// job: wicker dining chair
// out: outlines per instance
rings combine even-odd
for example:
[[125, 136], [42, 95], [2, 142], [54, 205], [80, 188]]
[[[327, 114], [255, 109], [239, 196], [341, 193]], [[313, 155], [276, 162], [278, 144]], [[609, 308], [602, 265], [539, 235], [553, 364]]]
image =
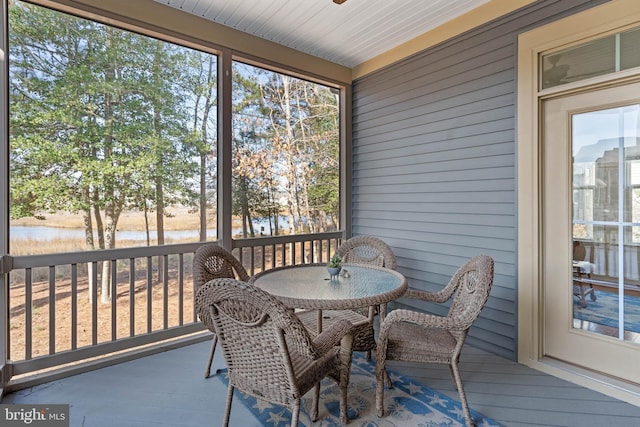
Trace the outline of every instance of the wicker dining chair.
[[338, 248], [336, 253], [341, 256], [343, 263], [376, 265], [382, 267], [395, 270], [397, 269], [397, 260], [395, 255], [389, 246], [382, 240], [373, 236], [361, 235], [345, 240]]
[[[391, 248], [382, 240], [374, 236], [364, 235], [360, 235], [351, 238], [342, 243], [338, 248], [336, 253], [341, 256], [343, 264], [360, 264], [375, 265], [393, 270], [397, 270], [397, 259]], [[386, 304], [378, 307], [374, 307], [374, 315], [380, 314], [384, 317], [386, 313]], [[368, 316], [369, 314], [366, 310], [360, 313]]]
[[432, 293], [409, 289], [404, 297], [440, 303], [452, 300], [446, 317], [403, 309], [392, 310], [382, 323], [380, 330], [376, 351], [376, 407], [379, 418], [384, 416], [384, 391], [385, 381], [391, 389], [392, 384], [385, 368], [386, 360], [392, 360], [427, 363], [448, 364], [462, 404], [464, 418], [468, 427], [474, 426], [458, 368], [458, 363], [463, 345], [470, 328], [479, 315], [488, 298], [494, 277], [494, 263], [492, 258], [481, 254], [473, 258], [458, 269], [445, 288], [438, 292]]
[[[242, 281], [248, 281], [250, 277], [243, 265], [235, 258], [233, 254], [224, 248], [216, 244], [206, 244], [198, 248], [194, 256], [193, 263], [194, 293], [205, 283], [212, 279], [221, 278], [235, 278]], [[209, 358], [205, 370], [205, 378], [209, 377], [217, 343], [217, 338], [214, 332]]]
[[[348, 264], [358, 264], [373, 265], [390, 269], [396, 270], [397, 266], [396, 256], [388, 245], [376, 236], [360, 235], [351, 238], [343, 242], [335, 252], [341, 256], [344, 269], [348, 271]], [[367, 358], [371, 359], [371, 352], [375, 347], [374, 326], [375, 316], [380, 313], [382, 317], [386, 312], [386, 303], [381, 306], [374, 306], [350, 311], [340, 310], [326, 310], [320, 313], [323, 327], [341, 319], [346, 319], [354, 323], [354, 340], [353, 347], [354, 351], [367, 352]], [[308, 313], [298, 313], [306, 326], [316, 333], [318, 329], [317, 324], [318, 314]]]
[[234, 389], [263, 400], [290, 408], [292, 412], [291, 426], [298, 426], [301, 398], [314, 387], [313, 402], [310, 415], [314, 422], [318, 417], [318, 406], [321, 380], [326, 377], [333, 379], [340, 388], [340, 420], [342, 424], [347, 424], [347, 391], [350, 373], [352, 353], [351, 325], [348, 321], [337, 322], [314, 339], [295, 314], [278, 299], [254, 285], [232, 279], [215, 279], [203, 285], [196, 295], [195, 306], [197, 314], [204, 325], [218, 336], [228, 369], [228, 391], [223, 426], [228, 426]]

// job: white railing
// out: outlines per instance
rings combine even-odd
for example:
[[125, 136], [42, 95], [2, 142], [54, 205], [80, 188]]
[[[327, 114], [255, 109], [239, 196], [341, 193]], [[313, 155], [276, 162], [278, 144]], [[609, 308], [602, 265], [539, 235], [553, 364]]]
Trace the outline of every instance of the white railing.
[[[204, 243], [183, 244], [31, 256], [5, 257], [3, 267], [9, 274], [8, 299], [10, 312], [6, 334], [10, 375], [7, 390], [23, 388], [53, 379], [161, 351], [168, 346], [178, 346], [211, 338], [196, 318], [193, 308], [192, 260], [196, 249]], [[233, 252], [251, 275], [278, 266], [327, 261], [343, 238], [342, 232], [233, 240]], [[110, 298], [103, 298], [100, 291], [103, 274], [108, 277], [107, 287]]]

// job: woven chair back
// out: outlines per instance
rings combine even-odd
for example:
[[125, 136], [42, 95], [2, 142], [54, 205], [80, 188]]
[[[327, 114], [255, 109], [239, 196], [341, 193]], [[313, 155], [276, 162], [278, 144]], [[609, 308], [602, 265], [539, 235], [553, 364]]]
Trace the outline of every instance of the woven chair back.
[[227, 365], [230, 384], [257, 397], [263, 397], [267, 400], [289, 405], [296, 396], [297, 385], [291, 375], [292, 371], [290, 351], [294, 351], [310, 359], [318, 358], [317, 353], [309, 334], [298, 318], [278, 300], [264, 291], [250, 284], [233, 279], [223, 278], [210, 281], [203, 285], [196, 295], [196, 310], [202, 322], [218, 336]]
[[377, 265], [376, 266], [388, 268], [393, 270], [397, 269], [397, 261], [395, 255], [389, 246], [382, 240], [373, 236], [362, 235], [353, 237], [342, 243], [336, 252], [342, 257], [342, 263]]
[[479, 315], [489, 296], [494, 276], [494, 263], [491, 257], [484, 255], [480, 255], [471, 259], [461, 267], [458, 270], [451, 279], [451, 282], [456, 283], [456, 292], [449, 310], [448, 316], [456, 318], [459, 325], [463, 325], [465, 329], [469, 329]]
[[193, 264], [194, 286], [196, 291], [205, 283], [211, 280], [219, 278], [234, 278], [243, 281], [249, 281], [249, 276], [243, 265], [237, 260], [233, 254], [224, 248], [216, 244], [209, 244], [201, 247], [195, 252]]

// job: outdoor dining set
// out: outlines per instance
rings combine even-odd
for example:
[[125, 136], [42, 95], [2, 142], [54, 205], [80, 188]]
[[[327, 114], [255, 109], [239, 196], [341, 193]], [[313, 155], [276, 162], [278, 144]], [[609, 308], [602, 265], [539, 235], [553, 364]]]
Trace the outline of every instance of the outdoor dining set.
[[[348, 423], [347, 396], [353, 351], [365, 352], [369, 359], [375, 351], [376, 393], [376, 409], [378, 417], [385, 417], [384, 389], [393, 385], [385, 367], [387, 360], [448, 364], [458, 391], [467, 427], [473, 424], [458, 368], [458, 361], [467, 333], [487, 301], [493, 280], [493, 259], [484, 255], [476, 256], [461, 266], [441, 290], [431, 293], [409, 288], [406, 278], [397, 269], [396, 256], [385, 242], [373, 236], [357, 236], [343, 242], [335, 251], [342, 262], [340, 273], [331, 276], [325, 264], [306, 264], [273, 268], [250, 276], [242, 264], [233, 254], [217, 244], [208, 244], [199, 248], [194, 257], [195, 308], [200, 320], [213, 334], [213, 341], [204, 377], [209, 377], [216, 347], [219, 342], [227, 365], [228, 384], [227, 401], [223, 424], [228, 427], [234, 390], [291, 409], [291, 426], [298, 425], [302, 397], [313, 389], [313, 401], [309, 416], [313, 421], [317, 420], [321, 380], [329, 377], [339, 386], [340, 423]], [[439, 316], [419, 311], [398, 308], [387, 313], [387, 303], [408, 298], [437, 303], [449, 302], [447, 316]]]

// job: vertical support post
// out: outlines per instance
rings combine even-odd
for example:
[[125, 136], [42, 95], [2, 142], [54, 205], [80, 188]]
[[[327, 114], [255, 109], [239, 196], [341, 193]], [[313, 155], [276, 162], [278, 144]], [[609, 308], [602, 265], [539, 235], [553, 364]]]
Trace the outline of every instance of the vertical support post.
[[347, 84], [341, 92], [340, 101], [340, 200], [340, 229], [343, 230], [343, 239], [349, 238], [352, 234], [352, 181], [352, 135], [351, 131], [352, 127], [352, 86]]
[[8, 78], [8, 14], [6, 1], [0, 1], [0, 17], [1, 21], [0, 30], [0, 134], [0, 207], [0, 251], [3, 267], [0, 273], [0, 400], [4, 394], [4, 390], [11, 377], [11, 369], [7, 364], [9, 329], [9, 276], [10, 264], [7, 254], [9, 253], [9, 140], [8, 123], [9, 119], [8, 110], [9, 103]]
[[232, 56], [230, 50], [224, 49], [218, 57], [218, 102], [217, 113], [218, 117], [217, 140], [217, 237], [221, 245], [228, 250], [232, 250], [232, 192], [231, 188], [232, 172], [232, 141], [233, 137], [232, 114]]

